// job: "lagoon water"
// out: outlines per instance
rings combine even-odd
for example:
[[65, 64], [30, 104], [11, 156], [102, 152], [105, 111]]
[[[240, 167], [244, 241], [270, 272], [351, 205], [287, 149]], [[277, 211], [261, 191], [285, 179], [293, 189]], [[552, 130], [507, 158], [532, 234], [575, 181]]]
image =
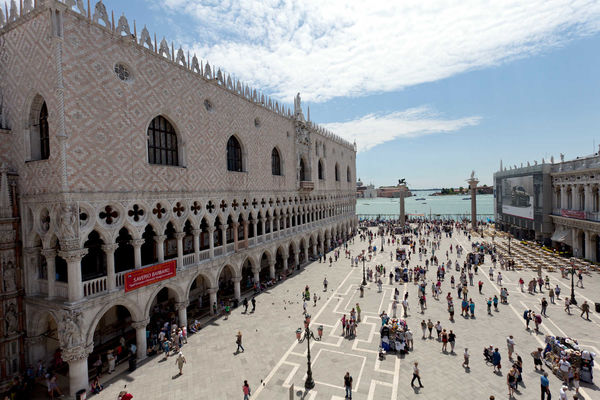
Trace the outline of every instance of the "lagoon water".
[[[437, 214], [458, 216], [462, 215], [466, 216], [470, 214], [470, 195], [459, 195], [429, 196], [436, 191], [413, 191], [413, 196], [405, 199], [405, 212], [408, 214], [420, 214], [428, 217], [430, 213], [433, 215]], [[399, 212], [399, 198], [376, 198], [372, 199], [357, 199], [357, 215], [363, 214], [374, 216], [388, 214], [394, 214], [397, 216]], [[486, 195], [477, 195], [477, 212], [480, 218], [493, 218], [493, 210], [494, 198], [492, 194]], [[415, 200], [418, 198], [423, 198], [426, 200]], [[462, 200], [468, 198], [468, 200]]]

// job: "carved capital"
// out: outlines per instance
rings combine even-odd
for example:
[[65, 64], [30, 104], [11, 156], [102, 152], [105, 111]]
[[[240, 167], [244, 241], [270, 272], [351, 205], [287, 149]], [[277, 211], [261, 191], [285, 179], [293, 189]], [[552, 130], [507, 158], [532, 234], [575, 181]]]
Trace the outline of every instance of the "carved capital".
[[102, 250], [108, 255], [110, 255], [114, 254], [114, 253], [118, 247], [118, 244], [106, 244], [101, 246]]
[[58, 252], [59, 256], [65, 260], [68, 263], [80, 262], [83, 257], [88, 253], [88, 249], [84, 248], [85, 249], [80, 249], [64, 251], [60, 251]]
[[218, 287], [215, 288], [207, 288], [206, 291], [208, 294], [214, 294], [218, 292]]
[[151, 320], [148, 319], [140, 321], [135, 321], [131, 323], [131, 326], [135, 329], [137, 329], [146, 328], [150, 321]]
[[167, 236], [165, 235], [155, 235], [154, 238], [155, 242], [160, 245], [161, 244], [166, 240]]
[[175, 309], [178, 311], [182, 309], [187, 308], [189, 305], [189, 301], [185, 301], [183, 302], [179, 302], [175, 303]]
[[145, 243], [145, 239], [134, 239], [130, 241], [133, 247], [135, 248], [139, 248]]
[[68, 348], [62, 349], [62, 357], [64, 361], [69, 362], [73, 361], [86, 360], [93, 350], [93, 344], [89, 344], [91, 345], [85, 346], [81, 345]]
[[57, 253], [56, 249], [43, 249], [42, 248], [41, 253], [46, 259], [53, 259], [56, 257]]
[[[23, 250], [24, 254], [30, 256], [35, 256], [39, 254], [43, 250], [39, 247], [25, 247]], [[54, 250], [53, 248], [52, 250]]]
[[194, 236], [199, 236], [202, 232], [202, 230], [200, 229], [193, 229], [192, 232]]
[[211, 226], [207, 228], [208, 232], [210, 233], [214, 233], [214, 232], [216, 228], [213, 226]]
[[184, 232], [176, 232], [174, 235], [177, 240], [182, 240], [186, 235], [186, 233]]

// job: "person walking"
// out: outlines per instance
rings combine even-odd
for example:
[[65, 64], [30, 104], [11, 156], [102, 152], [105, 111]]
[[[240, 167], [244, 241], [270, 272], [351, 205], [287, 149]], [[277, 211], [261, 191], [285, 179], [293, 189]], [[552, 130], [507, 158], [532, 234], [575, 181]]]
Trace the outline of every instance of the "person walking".
[[545, 297], [543, 297], [541, 301], [541, 313], [544, 317], [548, 317], [547, 316], [546, 312], [548, 303]]
[[479, 293], [482, 294], [483, 283], [480, 279], [478, 283]]
[[492, 363], [494, 367], [494, 372], [498, 371], [499, 372], [501, 368], [501, 356], [498, 350], [498, 348], [495, 348], [493, 353], [492, 354]]
[[444, 328], [441, 334], [442, 348], [442, 352], [446, 353], [447, 352], [448, 336], [448, 335], [445, 329]]
[[345, 399], [352, 399], [352, 385], [353, 379], [349, 372], [346, 372], [344, 379], [345, 395]]
[[534, 367], [536, 371], [538, 370], [538, 366], [539, 366], [541, 371], [543, 371], [542, 353], [543, 349], [539, 347], [536, 350], [531, 353], [531, 355], [534, 361]]
[[508, 351], [508, 356], [509, 360], [512, 360], [512, 356], [514, 351], [515, 342], [512, 334], [510, 336], [506, 338], [507, 345]]
[[468, 348], [465, 348], [463, 355], [464, 360], [462, 366], [467, 369], [469, 369], [469, 359], [470, 355], [468, 351]]
[[451, 354], [454, 354], [455, 342], [456, 336], [451, 329], [448, 334], [448, 342], [450, 343], [451, 349]]
[[507, 379], [508, 393], [509, 399], [513, 397], [516, 389], [516, 382], [517, 380], [516, 375], [517, 373], [515, 367], [513, 366], [509, 371], [507, 375]]
[[182, 375], [183, 371], [183, 366], [186, 362], [186, 360], [181, 351], [180, 351], [176, 360], [176, 365], [178, 366], [179, 370], [179, 375]]
[[427, 326], [429, 333], [429, 338], [432, 338], [432, 330], [434, 326], [433, 322], [429, 319], [428, 318]]
[[491, 297], [490, 297], [487, 302], [487, 309], [488, 315], [491, 315], [492, 299]]
[[313, 300], [314, 302], [313, 307], [316, 307], [318, 297], [317, 299], [317, 297], [316, 293], [314, 293]]
[[407, 328], [406, 332], [404, 333], [406, 342], [407, 350], [413, 350], [413, 335], [411, 330], [409, 329], [411, 328]]
[[326, 276], [323, 281], [324, 292], [328, 292], [327, 291], [328, 282]]
[[251, 391], [248, 383], [247, 380], [244, 380], [244, 383], [242, 388], [244, 396], [244, 400], [249, 400], [249, 399], [251, 395]]
[[555, 296], [554, 290], [551, 287], [548, 292], [551, 304], [555, 304], [554, 298]]
[[357, 320], [357, 322], [361, 322], [361, 309], [359, 305], [359, 303], [356, 303]]
[[236, 342], [237, 346], [236, 353], [239, 353], [241, 348], [241, 352], [245, 351], [243, 346], [242, 345], [242, 334], [239, 330], [236, 336]]
[[403, 309], [404, 317], [407, 317], [407, 311], [409, 306], [408, 299], [406, 298], [404, 298], [403, 302], [402, 300], [402, 305]]
[[426, 338], [426, 334], [427, 324], [424, 319], [423, 321], [422, 319], [421, 326], [423, 334], [422, 339], [424, 339]]
[[498, 311], [498, 299], [497, 295], [494, 295], [493, 302], [495, 312], [496, 311]]
[[414, 383], [415, 379], [418, 381], [420, 389], [424, 387], [421, 382], [420, 376], [420, 372], [418, 366], [418, 362], [414, 362], [413, 371], [413, 376], [411, 382], [411, 387], [414, 387]]
[[540, 378], [541, 399], [541, 400], [545, 400], [545, 396], [547, 395], [547, 400], [551, 400], [551, 396], [549, 388], [549, 383], [548, 374], [545, 370], [543, 374]]
[[584, 288], [583, 283], [583, 276], [581, 271], [579, 271], [578, 274], [578, 280], [576, 284], [577, 288], [578, 287]]
[[570, 306], [570, 301], [569, 297], [565, 297], [565, 303], [564, 301], [565, 306], [564, 311], [568, 313], [568, 315], [571, 315]]
[[254, 313], [256, 305], [256, 299], [253, 297], [251, 300], [252, 308], [251, 313]]
[[588, 301], [584, 301], [581, 306], [581, 309], [582, 311], [580, 316], [583, 317], [584, 313], [586, 314], [586, 320], [590, 320], [589, 315], [590, 305], [586, 302]]
[[395, 318], [396, 318], [397, 312], [397, 302], [395, 298], [392, 303], [392, 317]]
[[247, 298], [244, 298], [243, 303], [242, 303], [244, 307], [244, 314], [248, 313], [247, 312], [248, 306], [249, 304]]
[[443, 329], [441, 324], [440, 321], [437, 321], [435, 328], [437, 332], [437, 337], [439, 342], [441, 340], [441, 336], [442, 330]]

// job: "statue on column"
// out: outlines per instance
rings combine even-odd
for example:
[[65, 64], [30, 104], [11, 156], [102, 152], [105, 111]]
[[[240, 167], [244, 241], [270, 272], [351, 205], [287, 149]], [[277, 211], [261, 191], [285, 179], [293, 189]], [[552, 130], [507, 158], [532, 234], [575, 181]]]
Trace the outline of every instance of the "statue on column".
[[11, 302], [8, 307], [4, 318], [6, 325], [6, 336], [17, 333], [18, 327], [18, 319], [15, 304]]
[[58, 230], [61, 235], [61, 239], [73, 239], [77, 238], [77, 227], [78, 209], [76, 204], [63, 204], [60, 209], [59, 221]]
[[14, 265], [10, 260], [3, 267], [4, 292], [11, 292], [16, 290], [15, 271]]
[[63, 317], [62, 322], [59, 327], [59, 335], [61, 348], [65, 349], [73, 347], [79, 345], [81, 342], [81, 332], [79, 327], [81, 322], [81, 314], [74, 312], [67, 312]]

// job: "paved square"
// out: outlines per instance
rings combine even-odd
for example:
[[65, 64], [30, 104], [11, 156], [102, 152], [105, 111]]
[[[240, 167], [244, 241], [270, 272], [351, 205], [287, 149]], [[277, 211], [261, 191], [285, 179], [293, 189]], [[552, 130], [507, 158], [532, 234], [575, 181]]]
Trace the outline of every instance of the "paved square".
[[[517, 399], [539, 399], [539, 374], [534, 371], [530, 352], [543, 342], [545, 333], [575, 337], [583, 347], [600, 355], [599, 316], [592, 312], [590, 322], [580, 318], [576, 308], [570, 317], [563, 310], [562, 301], [550, 305], [539, 334], [526, 330], [522, 314], [529, 307], [539, 312], [541, 295], [521, 293], [518, 286], [519, 276], [526, 281], [535, 275], [535, 271], [502, 271], [509, 294], [509, 305], [499, 305], [499, 310], [487, 316], [485, 300], [500, 291], [500, 287], [488, 279], [489, 257], [474, 279], [484, 281], [483, 294], [478, 294], [476, 286], [469, 287], [469, 295], [476, 303], [476, 318], [464, 318], [457, 312], [453, 324], [447, 317], [445, 294], [450, 291], [456, 300], [456, 290], [450, 289], [449, 276], [458, 274], [451, 270], [442, 286], [441, 301], [433, 300], [427, 287], [428, 308], [421, 315], [417, 302], [417, 286], [412, 283], [393, 285], [384, 284], [382, 293], [372, 281], [366, 286], [364, 297], [360, 298], [358, 287], [362, 279], [362, 268], [350, 268], [350, 259], [342, 257], [332, 264], [314, 262], [287, 281], [257, 296], [257, 313], [245, 315], [237, 308], [228, 320], [218, 319], [190, 338], [183, 350], [187, 360], [183, 376], [177, 378], [174, 358], [163, 361], [161, 357], [149, 360], [135, 372], [116, 377], [97, 398], [113, 400], [124, 385], [139, 399], [179, 399], [183, 398], [242, 399], [242, 382], [247, 379], [252, 389], [254, 399], [289, 399], [290, 385], [294, 385], [294, 398], [335, 400], [344, 398], [343, 377], [348, 370], [354, 378], [353, 399], [457, 399], [461, 398], [486, 399], [493, 394], [498, 399], [507, 397], [506, 374], [509, 368], [505, 337], [515, 335], [516, 350], [524, 359], [523, 386], [519, 387]], [[407, 321], [414, 334], [414, 350], [402, 357], [389, 353], [383, 361], [378, 360], [380, 311], [391, 313], [394, 287], [398, 287], [401, 295], [408, 291], [410, 307]], [[294, 332], [303, 322], [301, 294], [305, 284], [320, 297], [315, 308], [310, 301], [311, 329], [324, 326], [323, 341], [310, 341], [315, 388], [304, 395], [303, 390], [306, 373], [306, 343], [297, 343]], [[420, 320], [430, 318], [434, 323], [439, 320], [445, 329], [452, 329], [457, 335], [456, 354], [443, 353], [438, 339], [421, 339]], [[362, 309], [362, 321], [358, 326], [356, 339], [342, 337], [340, 320], [358, 301]], [[592, 303], [599, 300], [600, 280], [596, 271], [584, 278], [585, 288], [576, 290], [577, 299]], [[482, 348], [491, 344], [499, 347], [503, 358], [503, 373], [499, 377], [483, 361]], [[435, 252], [442, 262], [450, 245], [462, 244], [467, 254], [472, 249], [467, 237], [455, 231], [452, 238], [443, 237], [440, 250]], [[410, 389], [413, 361], [419, 361], [424, 389]], [[366, 265], [383, 264], [387, 270], [398, 263], [390, 263], [389, 245]], [[553, 285], [559, 284], [563, 289], [561, 298], [570, 291], [570, 281], [560, 278], [560, 272], [549, 273]], [[598, 386], [582, 383], [581, 393], [588, 399], [600, 398]], [[243, 331], [245, 352], [235, 355], [235, 332]], [[467, 346], [471, 354], [471, 370], [462, 369], [462, 352]], [[552, 394], [557, 399], [561, 382], [551, 373], [550, 378]], [[350, 248], [354, 255], [369, 245], [357, 238]], [[324, 293], [322, 283], [326, 275], [330, 289]], [[431, 268], [427, 275], [429, 286], [435, 273]], [[418, 257], [412, 257], [411, 266], [419, 264]], [[456, 258], [456, 253], [449, 255], [453, 262]], [[461, 266], [465, 256], [458, 259]]]

